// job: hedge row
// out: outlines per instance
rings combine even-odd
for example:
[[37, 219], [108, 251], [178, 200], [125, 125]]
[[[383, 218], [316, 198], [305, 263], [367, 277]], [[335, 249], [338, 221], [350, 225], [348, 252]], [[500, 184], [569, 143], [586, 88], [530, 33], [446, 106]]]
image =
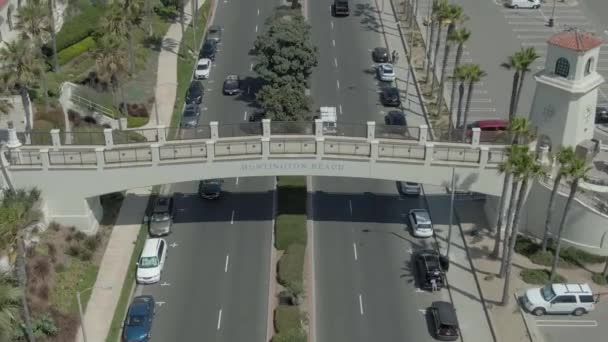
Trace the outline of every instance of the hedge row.
[[63, 65], [67, 63], [75, 57], [89, 50], [94, 47], [96, 43], [93, 38], [89, 36], [85, 38], [77, 43], [70, 46], [58, 52], [58, 64]]
[[86, 3], [82, 2], [80, 13], [74, 17], [68, 19], [63, 25], [56, 38], [57, 40], [57, 51], [60, 51], [77, 43], [92, 35], [96, 28], [99, 20], [105, 11], [105, 7], [102, 5], [94, 5], [91, 3]]
[[272, 339], [272, 342], [306, 342], [307, 340], [307, 336], [304, 330], [300, 328], [296, 329], [290, 330], [289, 331], [282, 333], [275, 334]]
[[305, 246], [300, 244], [290, 244], [284, 255], [280, 259], [278, 263], [278, 279], [279, 283], [291, 291], [293, 294], [298, 295], [303, 292], [303, 271]]
[[275, 330], [279, 333], [284, 333], [290, 330], [299, 329], [301, 326], [301, 315], [299, 307], [296, 306], [280, 305], [275, 309], [275, 320], [274, 318]]
[[306, 226], [306, 216], [301, 214], [293, 215], [283, 214], [285, 215], [279, 215], [276, 220], [276, 247], [280, 250], [285, 250], [292, 244], [297, 244], [306, 245], [307, 241]]

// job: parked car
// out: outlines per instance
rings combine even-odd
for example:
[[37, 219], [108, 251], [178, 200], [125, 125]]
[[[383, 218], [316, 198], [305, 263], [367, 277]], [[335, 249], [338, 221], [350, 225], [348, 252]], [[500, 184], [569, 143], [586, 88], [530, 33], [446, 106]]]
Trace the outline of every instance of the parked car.
[[397, 107], [401, 105], [399, 89], [395, 87], [386, 87], [381, 89], [380, 97], [381, 101], [384, 106], [388, 106]]
[[223, 84], [223, 93], [226, 95], [234, 95], [240, 93], [240, 80], [239, 76], [235, 75], [228, 75], [225, 80]]
[[199, 182], [198, 192], [199, 196], [205, 199], [216, 199], [220, 197], [222, 190], [221, 186], [222, 182], [220, 179], [211, 179], [207, 180], [203, 180]]
[[221, 41], [223, 28], [219, 25], [211, 25], [208, 29], [207, 31], [206, 40], [213, 40], [217, 42], [218, 43]]
[[377, 76], [380, 81], [387, 82], [392, 82], [395, 80], [396, 76], [394, 68], [392, 64], [388, 63], [383, 63], [377, 66]]
[[165, 240], [161, 238], [150, 238], [146, 240], [137, 265], [136, 278], [137, 284], [152, 284], [160, 281], [162, 272], [167, 255], [167, 245]]
[[215, 60], [215, 58], [217, 50], [217, 41], [213, 39], [206, 39], [201, 49], [199, 54], [199, 58], [207, 58], [213, 61]]
[[349, 14], [349, 5], [348, 0], [334, 0], [334, 3], [332, 7], [332, 11], [334, 16], [348, 16]]
[[372, 60], [376, 63], [388, 63], [389, 61], [389, 53], [387, 48], [381, 47], [376, 47], [372, 52]]
[[600, 106], [596, 107], [595, 119], [595, 123], [598, 124], [608, 124], [608, 107], [605, 107]]
[[429, 212], [425, 209], [411, 209], [408, 214], [411, 230], [412, 228], [412, 234], [416, 237], [420, 237], [425, 238], [432, 237], [434, 232], [432, 223]]
[[506, 0], [505, 2], [505, 6], [511, 8], [516, 9], [521, 8], [536, 9], [541, 7], [541, 1], [539, 0]]
[[433, 282], [435, 283], [437, 291], [446, 285], [445, 271], [447, 271], [449, 267], [449, 262], [446, 257], [441, 255], [434, 250], [428, 249], [417, 252], [414, 257], [414, 261], [418, 282], [418, 286], [422, 289], [433, 290]]
[[419, 196], [421, 193], [421, 187], [419, 183], [409, 182], [404, 182], [398, 181], [397, 183], [400, 194], [406, 195]]
[[490, 120], [483, 120], [475, 121], [468, 125], [467, 126], [467, 141], [470, 142], [472, 138], [473, 133], [472, 128], [478, 128], [481, 130], [480, 135], [480, 142], [494, 142], [500, 139], [506, 140], [508, 136], [507, 132], [509, 124], [508, 121], [496, 119]]
[[161, 236], [169, 234], [171, 230], [174, 217], [174, 204], [173, 197], [169, 196], [159, 196], [155, 201], [153, 207], [152, 212], [148, 220], [148, 224], [149, 234], [152, 236]]
[[193, 103], [191, 104], [187, 104], [184, 108], [181, 121], [181, 126], [184, 128], [194, 128], [198, 126], [200, 115], [200, 108], [197, 104]]
[[555, 283], [548, 284], [541, 288], [534, 288], [528, 289], [522, 299], [523, 304], [528, 311], [537, 316], [543, 315], [547, 313], [570, 314], [579, 316], [594, 310], [596, 301], [592, 291], [588, 284], [572, 284]]
[[256, 110], [254, 110], [249, 116], [248, 121], [251, 122], [260, 122], [266, 117], [266, 113], [264, 110], [260, 109]]
[[404, 113], [400, 111], [390, 111], [385, 117], [385, 124], [387, 125], [400, 126], [407, 126], [407, 123], [406, 118]]
[[153, 320], [155, 313], [155, 301], [153, 297], [148, 295], [134, 297], [129, 307], [123, 325], [122, 342], [146, 342], [150, 341]]
[[451, 303], [442, 301], [437, 301], [432, 303], [430, 308], [430, 312], [433, 322], [433, 326], [436, 339], [444, 341], [454, 341], [459, 339], [459, 326], [455, 309]]
[[199, 81], [196, 80], [192, 81], [187, 91], [185, 100], [186, 104], [196, 103], [197, 104], [201, 104], [204, 94], [204, 89], [203, 84]]
[[199, 80], [206, 79], [208, 78], [210, 74], [211, 64], [211, 60], [206, 58], [201, 58], [197, 63], [197, 67], [195, 71], [195, 79]]

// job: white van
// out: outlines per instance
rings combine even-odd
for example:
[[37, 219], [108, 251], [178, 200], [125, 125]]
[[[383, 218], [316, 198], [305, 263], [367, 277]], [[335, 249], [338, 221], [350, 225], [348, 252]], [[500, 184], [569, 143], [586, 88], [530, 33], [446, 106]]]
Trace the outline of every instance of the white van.
[[595, 310], [595, 300], [591, 289], [588, 284], [565, 284], [556, 283], [549, 284], [542, 288], [533, 288], [527, 290], [523, 299], [523, 304], [529, 312], [537, 316], [543, 315], [546, 313], [552, 313], [571, 314], [578, 316], [591, 311]]
[[151, 238], [146, 240], [145, 244], [137, 264], [136, 278], [137, 284], [152, 284], [160, 281], [162, 271], [167, 255], [167, 245], [165, 240], [160, 238]]
[[520, 8], [524, 8], [535, 9], [540, 8], [541, 4], [541, 0], [506, 0], [505, 3], [506, 6], [515, 9]]

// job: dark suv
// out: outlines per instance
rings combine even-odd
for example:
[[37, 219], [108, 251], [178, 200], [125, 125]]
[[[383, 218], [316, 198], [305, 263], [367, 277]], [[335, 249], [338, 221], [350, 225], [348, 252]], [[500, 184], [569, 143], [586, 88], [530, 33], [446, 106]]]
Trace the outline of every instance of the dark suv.
[[332, 7], [334, 17], [335, 16], [348, 16], [349, 14], [349, 7], [348, 0], [334, 0], [334, 3]]
[[208, 180], [203, 180], [199, 182], [199, 186], [198, 191], [200, 197], [206, 199], [216, 199], [220, 197], [222, 191], [221, 186], [222, 180], [218, 179], [210, 179]]
[[235, 95], [240, 93], [240, 78], [236, 75], [228, 75], [225, 80], [223, 86], [223, 93], [226, 95]]
[[437, 301], [432, 303], [430, 309], [430, 313], [433, 320], [435, 338], [444, 341], [454, 341], [459, 339], [459, 326], [455, 310], [452, 304], [448, 302]]
[[186, 104], [201, 104], [202, 102], [203, 97], [204, 93], [204, 89], [203, 84], [199, 81], [194, 80], [190, 85], [186, 94], [186, 98], [185, 100]]
[[446, 257], [433, 250], [423, 250], [415, 254], [414, 259], [415, 267], [419, 284], [418, 285], [421, 289], [432, 290], [433, 288], [433, 281], [435, 282], [437, 291], [445, 286], [445, 272], [449, 267], [449, 262]]
[[169, 234], [171, 230], [174, 217], [174, 213], [173, 198], [170, 196], [159, 196], [154, 203], [153, 209], [151, 215], [148, 219], [149, 233], [152, 236], [161, 236]]
[[217, 41], [214, 39], [206, 39], [203, 45], [199, 54], [199, 58], [207, 58], [213, 61], [215, 58], [216, 53], [217, 49]]
[[385, 87], [384, 89], [383, 87], [380, 96], [381, 101], [384, 106], [391, 106], [396, 107], [400, 106], [401, 102], [400, 101], [400, 94], [398, 88], [394, 87]]

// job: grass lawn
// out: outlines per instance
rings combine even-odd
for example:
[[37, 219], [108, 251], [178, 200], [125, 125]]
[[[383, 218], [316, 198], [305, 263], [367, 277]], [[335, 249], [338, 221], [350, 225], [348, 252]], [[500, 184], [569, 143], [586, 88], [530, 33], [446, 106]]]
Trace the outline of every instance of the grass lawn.
[[293, 329], [299, 329], [301, 326], [301, 313], [298, 307], [296, 306], [279, 305], [275, 310], [275, 316], [274, 320], [275, 328], [278, 333], [283, 333]]
[[307, 241], [306, 228], [306, 216], [302, 214], [292, 215], [284, 214], [278, 216], [276, 219], [276, 248], [280, 250], [286, 250], [288, 246], [295, 243], [305, 245]]
[[[71, 313], [78, 312], [77, 302], [75, 297], [76, 291], [82, 291], [91, 288], [95, 282], [99, 268], [99, 266], [87, 261], [82, 261], [77, 258], [71, 258], [69, 265], [62, 272], [57, 272], [55, 280], [55, 284], [51, 290], [50, 297], [50, 302], [61, 311], [65, 313]], [[93, 291], [86, 291], [81, 294], [81, 299], [84, 311], [92, 292]]]

